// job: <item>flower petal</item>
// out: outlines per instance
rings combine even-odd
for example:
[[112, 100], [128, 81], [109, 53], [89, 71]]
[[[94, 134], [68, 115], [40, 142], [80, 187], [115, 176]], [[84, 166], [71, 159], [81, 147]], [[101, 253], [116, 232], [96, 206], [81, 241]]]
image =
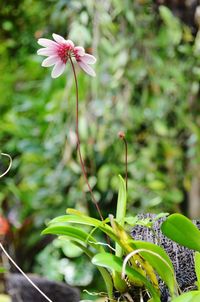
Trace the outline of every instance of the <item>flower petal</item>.
[[60, 43], [64, 43], [65, 39], [61, 36], [57, 34], [53, 33], [52, 35], [55, 41], [60, 44]]
[[74, 48], [74, 43], [70, 40], [64, 40], [64, 44], [70, 46], [72, 47], [70, 48]]
[[54, 56], [51, 56], [47, 58], [42, 62], [42, 66], [45, 67], [49, 67], [59, 62], [60, 60], [59, 56], [55, 55], [52, 55]]
[[83, 48], [84, 47], [78, 46], [74, 48], [74, 52], [80, 56], [84, 56], [85, 52], [85, 49]]
[[88, 74], [93, 77], [97, 76], [96, 75], [95, 71], [88, 65], [81, 61], [78, 61], [79, 66]]
[[42, 48], [38, 50], [37, 53], [39, 55], [48, 56], [52, 56], [57, 54], [57, 53], [56, 49], [48, 48]]
[[49, 39], [41, 38], [37, 41], [38, 44], [44, 47], [48, 47], [55, 46], [55, 47], [59, 45], [55, 42]]
[[82, 58], [81, 56], [81, 61], [85, 63], [86, 64], [95, 64], [96, 63], [96, 59], [93, 55], [87, 54], [85, 54]]
[[52, 78], [56, 78], [60, 76], [64, 71], [65, 67], [65, 63], [64, 63], [60, 60], [61, 61], [57, 62], [53, 69], [51, 73]]

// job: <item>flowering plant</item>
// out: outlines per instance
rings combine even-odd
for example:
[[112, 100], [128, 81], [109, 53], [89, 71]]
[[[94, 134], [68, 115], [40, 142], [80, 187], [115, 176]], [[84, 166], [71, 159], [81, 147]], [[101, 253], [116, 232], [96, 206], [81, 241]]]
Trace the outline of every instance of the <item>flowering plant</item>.
[[[38, 55], [46, 56], [42, 63], [42, 67], [49, 67], [53, 66], [52, 73], [52, 78], [56, 78], [63, 74], [67, 61], [71, 64], [76, 90], [76, 137], [77, 151], [82, 171], [84, 177], [90, 193], [91, 199], [94, 204], [99, 215], [99, 220], [88, 216], [74, 209], [67, 209], [67, 215], [54, 218], [43, 232], [43, 234], [56, 234], [64, 239], [69, 239], [82, 250], [90, 258], [92, 263], [97, 267], [104, 281], [107, 292], [104, 296], [107, 301], [151, 301], [160, 302], [162, 298], [159, 286], [159, 277], [163, 280], [167, 287], [172, 301], [175, 302], [197, 301], [200, 297], [200, 244], [200, 233], [188, 219], [179, 214], [172, 215], [168, 217], [161, 227], [164, 234], [176, 242], [196, 251], [195, 256], [195, 267], [197, 275], [197, 290], [189, 292], [185, 294], [181, 294], [177, 283], [174, 269], [171, 261], [164, 249], [157, 245], [147, 242], [135, 240], [129, 234], [126, 230], [125, 225], [130, 219], [126, 218], [126, 208], [128, 184], [127, 161], [127, 144], [124, 132], [119, 132], [119, 138], [124, 142], [125, 150], [125, 180], [119, 175], [119, 191], [115, 217], [111, 214], [105, 219], [104, 219], [100, 208], [96, 200], [89, 182], [86, 169], [81, 151], [81, 142], [79, 134], [79, 102], [78, 83], [73, 59], [75, 59], [82, 70], [92, 77], [96, 75], [90, 65], [95, 63], [96, 59], [93, 55], [86, 53], [83, 47], [79, 46], [75, 46], [71, 40], [67, 40], [57, 34], [53, 34], [53, 40], [40, 38], [37, 43], [44, 48], [38, 50]], [[106, 235], [106, 242], [99, 242], [94, 234], [98, 229]], [[31, 281], [13, 261], [4, 248], [2, 244], [0, 244], [2, 250], [24, 276], [31, 282]], [[12, 161], [9, 155], [3, 154], [10, 159], [9, 167], [0, 177], [2, 177], [9, 171]], [[47, 301], [53, 302], [43, 293], [32, 283], [32, 284], [43, 296]], [[83, 230], [83, 226], [91, 227], [89, 233]], [[136, 288], [139, 298], [133, 294], [133, 288]], [[151, 228], [153, 223], [148, 221], [148, 227]], [[180, 224], [183, 228], [180, 232]]]
[[[51, 75], [54, 79], [59, 76], [64, 72], [66, 63], [70, 61], [74, 77], [76, 90], [76, 125], [77, 149], [83, 174], [93, 201], [100, 216], [100, 220], [93, 218], [73, 209], [67, 209], [67, 215], [55, 218], [50, 222], [48, 226], [43, 232], [43, 234], [55, 234], [70, 240], [85, 252], [85, 253], [98, 268], [104, 280], [107, 291], [106, 297], [110, 301], [115, 301], [117, 291], [118, 301], [133, 301], [130, 294], [132, 286], [139, 289], [140, 301], [153, 301], [157, 302], [161, 301], [158, 279], [156, 272], [168, 287], [171, 297], [174, 302], [185, 301], [184, 295], [176, 298], [179, 294], [179, 289], [177, 283], [173, 266], [169, 257], [165, 251], [160, 247], [152, 243], [133, 240], [125, 230], [127, 189], [128, 189], [127, 158], [127, 144], [124, 132], [119, 132], [119, 138], [124, 141], [125, 149], [125, 163], [126, 169], [124, 182], [123, 177], [119, 177], [119, 192], [116, 213], [116, 217], [110, 214], [108, 218], [104, 219], [88, 180], [83, 158], [81, 152], [81, 144], [79, 135], [78, 94], [78, 84], [73, 58], [84, 71], [91, 76], [95, 76], [95, 72], [90, 65], [96, 62], [95, 57], [86, 53], [83, 47], [79, 46], [75, 46], [71, 40], [66, 40], [57, 34], [53, 34], [54, 41], [46, 39], [39, 39], [37, 43], [45, 48], [37, 50], [39, 55], [48, 56], [42, 63], [42, 66], [47, 67], [54, 65]], [[97, 228], [106, 234], [107, 243], [98, 242], [93, 235]], [[91, 226], [91, 231], [88, 235], [81, 227], [76, 227], [74, 225]], [[172, 233], [168, 227], [163, 226], [163, 229], [169, 230], [168, 235]], [[115, 247], [111, 246], [110, 240], [115, 241]], [[199, 295], [198, 291], [190, 295]], [[145, 293], [142, 292], [145, 287]]]

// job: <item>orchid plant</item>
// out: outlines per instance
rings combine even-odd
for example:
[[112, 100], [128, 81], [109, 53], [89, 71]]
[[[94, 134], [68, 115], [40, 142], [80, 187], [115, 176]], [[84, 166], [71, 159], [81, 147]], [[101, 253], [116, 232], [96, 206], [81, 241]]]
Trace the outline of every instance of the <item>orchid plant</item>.
[[[78, 83], [73, 60], [74, 57], [78, 64], [89, 76], [95, 76], [95, 71], [88, 65], [96, 62], [95, 57], [89, 54], [86, 54], [84, 48], [80, 46], [75, 46], [71, 40], [66, 40], [59, 35], [53, 34], [54, 41], [42, 38], [38, 39], [38, 44], [44, 47], [38, 50], [37, 54], [48, 57], [42, 62], [42, 66], [47, 67], [54, 65], [51, 75], [54, 79], [59, 76], [64, 72], [66, 63], [69, 61], [71, 65], [75, 82], [76, 94], [76, 127], [77, 149], [83, 174], [93, 201], [100, 216], [100, 220], [89, 217], [73, 209], [67, 209], [68, 215], [56, 218], [50, 222], [49, 226], [44, 230], [43, 234], [56, 234], [65, 238], [70, 239], [86, 253], [90, 257], [92, 262], [98, 267], [107, 287], [108, 299], [113, 300], [114, 289], [116, 289], [123, 298], [130, 301], [129, 288], [131, 284], [142, 288], [144, 284], [155, 301], [159, 301], [159, 295], [158, 281], [154, 269], [156, 269], [155, 263], [160, 263], [158, 264], [160, 274], [169, 286], [172, 297], [176, 293], [174, 278], [173, 276], [169, 282], [169, 276], [166, 278], [164, 273], [166, 268], [170, 268], [170, 275], [174, 275], [173, 267], [167, 254], [158, 247], [149, 243], [145, 247], [143, 242], [136, 242], [128, 235], [124, 229], [124, 221], [126, 213], [126, 194], [128, 186], [127, 169], [127, 144], [124, 133], [120, 132], [119, 137], [124, 141], [125, 147], [126, 177], [126, 182], [120, 176], [120, 185], [119, 196], [117, 205], [116, 218], [111, 214], [105, 221], [102, 214], [89, 183], [85, 166], [81, 151], [79, 131], [79, 113], [78, 107], [79, 103], [78, 94]], [[97, 228], [106, 234], [107, 238], [107, 246], [112, 252], [113, 248], [110, 245], [110, 240], [114, 240], [115, 244], [114, 255], [105, 251], [105, 244], [97, 242], [93, 235]], [[90, 225], [92, 229], [89, 235], [80, 228], [75, 227], [70, 224], [75, 224]], [[122, 257], [127, 256], [124, 269]], [[147, 261], [142, 253], [146, 253]], [[130, 266], [126, 265], [128, 261], [132, 264]], [[95, 254], [91, 248], [96, 250]], [[140, 256], [137, 250], [141, 252]]]
[[[95, 72], [90, 65], [95, 63], [96, 59], [93, 55], [86, 53], [83, 47], [79, 46], [75, 46], [71, 40], [67, 40], [57, 34], [53, 34], [53, 40], [40, 38], [37, 43], [44, 48], [38, 50], [37, 54], [46, 57], [42, 63], [43, 67], [53, 67], [51, 74], [52, 78], [56, 78], [63, 74], [67, 62], [71, 64], [76, 90], [76, 135], [77, 151], [83, 175], [91, 196], [91, 199], [94, 204], [99, 215], [99, 219], [96, 219], [74, 209], [67, 209], [67, 214], [53, 219], [48, 225], [42, 234], [54, 234], [65, 240], [70, 240], [77, 246], [90, 258], [92, 263], [96, 266], [103, 278], [107, 292], [105, 294], [106, 301], [141, 301], [161, 302], [161, 297], [158, 276], [162, 279], [168, 288], [171, 299], [171, 301], [176, 302], [199, 301], [200, 297], [200, 232], [192, 223], [192, 222], [182, 215], [176, 214], [169, 216], [163, 224], [161, 228], [164, 234], [173, 240], [196, 251], [195, 258], [195, 267], [197, 275], [197, 284], [198, 290], [189, 292], [185, 294], [181, 294], [177, 283], [174, 269], [171, 261], [164, 249], [157, 245], [147, 242], [135, 240], [129, 234], [126, 230], [126, 225], [129, 220], [126, 216], [126, 210], [128, 183], [127, 162], [127, 144], [124, 132], [119, 132], [119, 138], [124, 142], [125, 150], [125, 180], [119, 175], [119, 187], [118, 198], [115, 217], [112, 213], [105, 220], [96, 200], [89, 182], [86, 169], [81, 151], [81, 143], [79, 133], [79, 101], [78, 84], [74, 60], [75, 59], [81, 69], [89, 75], [95, 77]], [[99, 242], [95, 234], [99, 230], [106, 235], [106, 242]], [[4, 248], [2, 244], [0, 244], [1, 249], [22, 274], [24, 274], [18, 266], [14, 262]], [[0, 177], [3, 177], [9, 170], [13, 161], [10, 156], [6, 154], [1, 154], [8, 157], [10, 161], [9, 167]], [[132, 288], [136, 288], [139, 298], [132, 297]], [[33, 284], [32, 284], [43, 296], [48, 301], [53, 302]], [[32, 282], [25, 274], [24, 276], [32, 283]], [[183, 228], [180, 232], [180, 224]], [[149, 224], [148, 227], [153, 226]]]
[[[99, 270], [104, 280], [107, 291], [107, 300], [114, 301], [118, 296], [118, 301], [136, 301], [131, 298], [130, 292], [131, 287], [139, 287], [140, 301], [144, 301], [143, 298], [149, 301], [160, 301], [160, 294], [158, 280], [156, 272], [168, 287], [171, 297], [174, 302], [179, 294], [179, 289], [176, 280], [173, 266], [169, 257], [162, 248], [152, 243], [139, 241], [134, 240], [125, 230], [127, 193], [128, 185], [127, 160], [127, 144], [124, 132], [119, 132], [119, 138], [124, 142], [125, 150], [125, 181], [119, 175], [119, 192], [116, 213], [116, 217], [110, 214], [108, 218], [104, 219], [89, 183], [85, 166], [81, 151], [81, 145], [79, 133], [79, 112], [78, 107], [79, 101], [77, 76], [73, 61], [74, 57], [81, 69], [91, 76], [95, 76], [95, 72], [90, 65], [96, 62], [95, 57], [90, 54], [85, 53], [84, 47], [79, 46], [75, 46], [71, 40], [66, 40], [59, 35], [53, 34], [54, 41], [42, 38], [38, 40], [38, 44], [44, 47], [38, 50], [37, 55], [48, 56], [42, 63], [42, 67], [49, 67], [54, 65], [51, 74], [52, 78], [56, 78], [64, 72], [66, 64], [69, 61], [71, 65], [75, 83], [76, 93], [76, 126], [77, 150], [83, 174], [91, 196], [91, 198], [96, 207], [100, 220], [88, 216], [74, 209], [67, 209], [67, 215], [55, 218], [50, 222], [48, 226], [43, 232], [43, 234], [55, 234], [59, 236], [63, 239], [71, 240], [74, 244], [81, 248]], [[107, 243], [98, 242], [93, 234], [99, 229], [107, 235]], [[83, 227], [91, 227], [89, 234], [81, 228]], [[110, 245], [111, 240], [115, 242], [115, 248]], [[76, 226], [81, 224], [81, 227]], [[143, 291], [144, 287], [146, 292]]]

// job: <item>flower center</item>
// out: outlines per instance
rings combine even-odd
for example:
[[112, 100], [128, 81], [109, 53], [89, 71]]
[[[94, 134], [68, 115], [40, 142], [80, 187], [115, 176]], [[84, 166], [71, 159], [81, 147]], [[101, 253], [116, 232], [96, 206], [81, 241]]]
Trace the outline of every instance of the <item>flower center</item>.
[[68, 59], [73, 52], [73, 47], [71, 45], [63, 44], [61, 45], [59, 45], [59, 47], [57, 51], [58, 55], [63, 62], [66, 63]]

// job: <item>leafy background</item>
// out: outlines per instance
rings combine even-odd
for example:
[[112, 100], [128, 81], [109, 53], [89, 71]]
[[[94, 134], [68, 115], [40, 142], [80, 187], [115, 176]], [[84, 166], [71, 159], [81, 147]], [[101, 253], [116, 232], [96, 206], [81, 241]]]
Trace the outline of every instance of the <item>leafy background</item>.
[[[83, 269], [86, 261], [74, 247], [48, 237], [42, 238], [40, 232], [51, 218], [64, 213], [67, 207], [73, 207], [97, 216], [86, 187], [77, 158], [75, 140], [75, 91], [70, 65], [67, 66], [65, 75], [55, 80], [51, 79], [49, 69], [40, 68], [41, 58], [36, 55], [38, 38], [43, 37], [50, 38], [53, 32], [69, 38], [97, 57], [96, 71], [97, 75], [96, 79], [91, 79], [77, 68], [80, 97], [80, 132], [83, 152], [87, 167], [89, 179], [104, 215], [115, 211], [118, 187], [117, 174], [124, 174], [124, 146], [118, 138], [118, 131], [125, 131], [128, 144], [128, 170], [129, 176], [128, 209], [129, 215], [135, 215], [140, 212], [181, 211], [195, 218], [200, 216], [199, 198], [200, 187], [199, 172], [200, 156], [199, 147], [200, 143], [199, 92], [200, 69], [199, 64], [200, 36], [194, 34], [188, 26], [175, 17], [167, 8], [162, 6], [158, 9], [153, 1], [129, 0], [86, 1], [54, 0], [40, 1], [24, 0], [0, 4], [1, 41], [0, 46], [1, 59], [0, 64], [1, 79], [0, 84], [0, 147], [2, 152], [9, 153], [13, 159], [12, 171], [0, 182], [0, 198], [2, 215], [6, 216], [11, 226], [12, 234], [8, 239], [18, 263], [27, 271], [31, 270], [58, 280], [65, 278], [68, 283], [85, 287], [89, 283], [91, 288], [98, 288], [96, 273], [93, 267], [87, 264], [88, 272], [83, 276]], [[0, 157], [0, 167], [3, 171], [7, 165], [6, 158]]]

